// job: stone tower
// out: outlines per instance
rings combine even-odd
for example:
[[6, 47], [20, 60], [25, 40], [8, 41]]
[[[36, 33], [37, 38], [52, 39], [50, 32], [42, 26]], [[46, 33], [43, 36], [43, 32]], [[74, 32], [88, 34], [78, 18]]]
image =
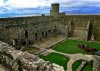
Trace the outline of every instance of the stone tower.
[[50, 10], [50, 14], [51, 16], [55, 16], [59, 15], [59, 4], [58, 3], [54, 3], [53, 5], [52, 3], [52, 9]]

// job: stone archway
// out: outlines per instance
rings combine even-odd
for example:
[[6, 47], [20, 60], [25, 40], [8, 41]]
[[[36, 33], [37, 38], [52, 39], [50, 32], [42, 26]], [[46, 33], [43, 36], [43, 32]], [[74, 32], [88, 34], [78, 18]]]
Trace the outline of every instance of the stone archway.
[[26, 41], [22, 41], [22, 45], [25, 46], [27, 44]]
[[35, 33], [35, 40], [37, 40], [38, 36], [37, 37], [37, 33]]
[[46, 30], [45, 34], [45, 38], [49, 37], [48, 36], [48, 32]]
[[51, 34], [51, 30], [48, 30], [48, 36], [50, 37], [52, 33]]
[[45, 33], [43, 31], [42, 33], [42, 38], [44, 38], [45, 37]]
[[25, 38], [28, 38], [28, 31], [26, 30], [24, 30], [25, 34]]
[[92, 29], [93, 29], [93, 26], [90, 24], [88, 32], [88, 38], [86, 39], [91, 40], [92, 38], [92, 36], [94, 36]]
[[13, 42], [13, 46], [17, 46], [18, 44], [18, 39], [14, 39]]

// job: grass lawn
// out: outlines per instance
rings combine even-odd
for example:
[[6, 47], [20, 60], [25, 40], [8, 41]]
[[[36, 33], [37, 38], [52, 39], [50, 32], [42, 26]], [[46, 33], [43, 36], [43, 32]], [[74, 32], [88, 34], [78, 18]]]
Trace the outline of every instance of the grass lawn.
[[[83, 71], [93, 71], [93, 67], [91, 63], [91, 66], [90, 64], [86, 64], [82, 70]], [[76, 70], [80, 65], [82, 62], [81, 61], [78, 61], [74, 62], [74, 64], [72, 66], [73, 71], [77, 71]]]
[[67, 63], [69, 60], [69, 58], [64, 56], [60, 54], [55, 53], [51, 53], [46, 56], [40, 55], [39, 57], [45, 60], [45, 61], [49, 61], [53, 63], [57, 64], [64, 67], [65, 71], [67, 68]]
[[73, 63], [72, 68], [73, 71], [77, 71], [76, 70], [80, 65], [82, 62], [81, 61], [77, 61]]
[[82, 49], [78, 47], [78, 44], [87, 44], [89, 47], [98, 49], [100, 52], [100, 43], [92, 42], [88, 42], [75, 40], [67, 39], [69, 40], [65, 40], [65, 41], [60, 43], [55, 46], [52, 47], [52, 49], [57, 51], [71, 54], [78, 53], [89, 54], [87, 53]]
[[83, 71], [93, 71], [93, 67], [92, 64], [90, 65], [87, 64], [82, 70]]

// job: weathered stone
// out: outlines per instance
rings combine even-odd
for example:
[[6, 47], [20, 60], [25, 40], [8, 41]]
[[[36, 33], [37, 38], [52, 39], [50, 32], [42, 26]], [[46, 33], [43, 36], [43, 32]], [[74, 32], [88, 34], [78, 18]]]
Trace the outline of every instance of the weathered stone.
[[94, 56], [93, 67], [93, 71], [100, 71], [100, 56]]
[[4, 48], [6, 47], [3, 45], [1, 45], [5, 43], [1, 42], [0, 45], [1, 43], [0, 50], [1, 50], [0, 53], [1, 53], [0, 56], [0, 60], [3, 65], [4, 63], [4, 67], [6, 63], [6, 65], [9, 70], [10, 71], [64, 71], [64, 68], [63, 67], [56, 64], [54, 64], [48, 61], [45, 61], [41, 59], [35, 55], [25, 52], [23, 52], [19, 50], [14, 49], [14, 48], [15, 47], [11, 48], [8, 46], [10, 45], [6, 44], [8, 47]]

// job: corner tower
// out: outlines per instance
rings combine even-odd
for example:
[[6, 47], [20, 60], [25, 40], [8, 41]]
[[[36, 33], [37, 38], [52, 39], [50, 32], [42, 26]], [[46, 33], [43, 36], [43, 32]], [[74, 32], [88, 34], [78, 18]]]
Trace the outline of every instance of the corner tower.
[[51, 16], [55, 16], [59, 15], [59, 4], [57, 3], [51, 4], [52, 8], [51, 6], [50, 14]]

